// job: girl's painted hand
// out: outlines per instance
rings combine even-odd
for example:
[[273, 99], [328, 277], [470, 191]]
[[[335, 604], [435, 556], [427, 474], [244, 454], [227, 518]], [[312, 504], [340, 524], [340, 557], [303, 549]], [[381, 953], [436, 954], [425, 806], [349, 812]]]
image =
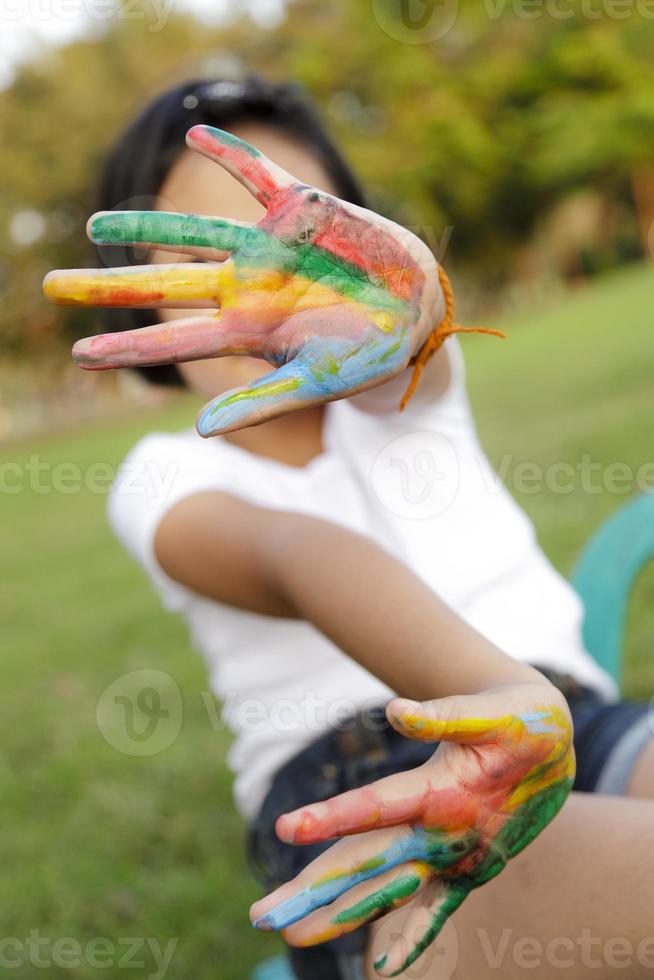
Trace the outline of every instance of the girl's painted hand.
[[93, 370], [171, 363], [242, 353], [267, 360], [275, 369], [248, 387], [230, 390], [211, 401], [200, 413], [197, 426], [203, 437], [235, 430], [299, 409], [343, 397], [384, 382], [404, 369], [446, 312], [436, 262], [428, 248], [413, 234], [379, 215], [302, 184], [241, 139], [209, 126], [196, 126], [187, 135], [187, 145], [221, 164], [268, 209], [264, 217], [254, 225], [205, 216], [158, 212], [105, 212], [91, 217], [87, 233], [95, 244], [148, 246], [196, 256], [202, 263], [52, 272], [43, 287], [48, 298], [60, 305], [219, 309], [215, 317], [196, 316], [132, 331], [86, 338], [74, 346], [74, 357], [80, 366]]
[[279, 838], [293, 844], [309, 844], [351, 834], [324, 852], [292, 881], [253, 905], [250, 914], [256, 928], [281, 931], [289, 944], [304, 947], [329, 940], [411, 902], [402, 934], [374, 964], [381, 976], [395, 976], [407, 969], [435, 939], [448, 917], [460, 906], [470, 891], [491, 879], [547, 825], [562, 806], [572, 786], [575, 769], [571, 721], [567, 706], [559, 692], [545, 681], [500, 688], [478, 695], [418, 703], [398, 698], [388, 704], [387, 717], [395, 729], [410, 738], [441, 742], [432, 758], [423, 765], [280, 817], [276, 827]]

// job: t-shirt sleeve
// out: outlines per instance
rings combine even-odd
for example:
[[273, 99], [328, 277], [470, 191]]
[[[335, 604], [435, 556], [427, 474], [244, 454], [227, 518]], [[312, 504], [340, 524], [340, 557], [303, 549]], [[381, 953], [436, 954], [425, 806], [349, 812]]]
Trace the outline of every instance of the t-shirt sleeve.
[[155, 433], [140, 441], [128, 455], [119, 470], [109, 497], [108, 515], [111, 528], [126, 549], [146, 571], [167, 608], [178, 611], [184, 608], [193, 596], [192, 592], [167, 576], [157, 561], [154, 550], [156, 531], [164, 516], [180, 501], [197, 493], [210, 491], [237, 492], [234, 467], [229, 465], [224, 455], [194, 433], [173, 434]]
[[411, 366], [389, 382], [334, 404], [329, 413], [328, 441], [347, 457], [351, 467], [359, 473], [364, 485], [370, 488], [371, 473], [379, 454], [394, 446], [414, 459], [423, 448], [433, 455], [433, 433], [455, 440], [462, 426], [474, 432], [474, 425], [465, 388], [465, 367], [462, 354], [456, 338], [450, 338], [446, 346], [450, 369], [450, 379], [446, 390], [439, 394], [438, 366], [435, 357], [427, 362], [417, 388], [403, 412], [398, 409], [412, 376]]

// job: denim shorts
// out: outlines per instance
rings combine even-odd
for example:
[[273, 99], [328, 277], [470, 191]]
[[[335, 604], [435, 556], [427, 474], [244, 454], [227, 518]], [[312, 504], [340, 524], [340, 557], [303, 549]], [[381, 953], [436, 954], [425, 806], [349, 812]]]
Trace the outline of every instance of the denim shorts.
[[[435, 744], [414, 741], [401, 736], [386, 721], [384, 704], [360, 712], [320, 736], [279, 769], [258, 814], [248, 829], [248, 861], [253, 873], [267, 892], [292, 879], [333, 842], [296, 846], [280, 842], [275, 833], [275, 822], [281, 814], [367, 784], [394, 773], [419, 766], [430, 758], [435, 750]], [[541, 670], [566, 696], [573, 717], [577, 763], [575, 791], [623, 795], [639, 755], [653, 735], [649, 704], [637, 702], [606, 703], [594, 692], [577, 684], [572, 677]], [[297, 980], [364, 980], [364, 956], [368, 941], [369, 927], [364, 926], [353, 932], [318, 946], [288, 950], [292, 968]]]

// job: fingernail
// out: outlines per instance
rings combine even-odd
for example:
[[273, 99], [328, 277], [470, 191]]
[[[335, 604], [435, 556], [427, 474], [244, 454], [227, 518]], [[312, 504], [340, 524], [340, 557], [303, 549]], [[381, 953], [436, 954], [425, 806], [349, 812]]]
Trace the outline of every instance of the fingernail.
[[215, 430], [215, 419], [209, 410], [206, 410], [198, 416], [196, 425], [198, 433], [205, 438], [211, 435]]
[[203, 439], [208, 439], [217, 434], [219, 434], [219, 430], [217, 430], [209, 426], [198, 426], [198, 433]]
[[284, 843], [291, 844], [295, 843], [295, 837], [293, 829], [285, 825], [289, 822], [284, 815], [276, 821], [275, 831], [279, 840]]
[[80, 364], [84, 364], [88, 362], [91, 350], [93, 338], [84, 338], [75, 343], [72, 349], [72, 356], [75, 361]]
[[106, 219], [104, 222], [102, 218], [96, 218], [90, 222], [88, 230], [88, 236], [90, 240], [96, 244], [102, 244], [102, 237], [103, 223], [106, 227]]
[[216, 419], [216, 416], [207, 415], [199, 418], [196, 424], [196, 428], [200, 437], [207, 439], [223, 433], [223, 431], [230, 431], [226, 424]]
[[262, 931], [273, 931], [274, 928], [272, 920], [269, 914], [266, 914], [254, 920], [252, 924], [255, 929]]
[[60, 292], [59, 288], [61, 281], [61, 273], [54, 271], [47, 273], [42, 284], [42, 289], [45, 297], [54, 303], [60, 303]]
[[385, 965], [387, 961], [387, 953], [384, 953], [374, 961], [374, 968], [378, 971], [382, 969]]

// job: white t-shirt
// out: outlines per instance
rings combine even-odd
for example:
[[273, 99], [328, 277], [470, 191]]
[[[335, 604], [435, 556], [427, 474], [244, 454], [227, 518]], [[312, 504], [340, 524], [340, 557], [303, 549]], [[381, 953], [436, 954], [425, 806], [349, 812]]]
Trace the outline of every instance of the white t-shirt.
[[614, 683], [583, 648], [581, 636], [582, 606], [575, 592], [548, 562], [538, 545], [532, 525], [494, 473], [478, 441], [466, 393], [463, 359], [457, 341], [447, 341], [452, 377], [445, 395], [433, 399], [433, 361], [403, 414], [396, 410], [409, 378], [408, 371], [385, 386], [327, 405], [323, 432], [324, 452], [302, 469], [253, 455], [219, 437], [204, 441], [193, 430], [151, 434], [140, 441], [124, 461], [110, 497], [109, 512], [113, 528], [124, 545], [145, 568], [166, 607], [184, 615], [195, 645], [206, 657], [213, 692], [223, 701], [223, 718], [236, 735], [228, 760], [235, 773], [236, 805], [247, 818], [256, 814], [276, 770], [302, 747], [339, 719], [366, 704], [389, 700], [390, 689], [340, 651], [312, 625], [239, 610], [205, 598], [172, 581], [156, 563], [153, 546], [156, 529], [164, 515], [181, 499], [204, 491], [224, 491], [273, 510], [290, 511], [326, 519], [367, 535], [402, 560], [466, 620], [513, 657], [568, 673], [610, 698], [616, 695]]

